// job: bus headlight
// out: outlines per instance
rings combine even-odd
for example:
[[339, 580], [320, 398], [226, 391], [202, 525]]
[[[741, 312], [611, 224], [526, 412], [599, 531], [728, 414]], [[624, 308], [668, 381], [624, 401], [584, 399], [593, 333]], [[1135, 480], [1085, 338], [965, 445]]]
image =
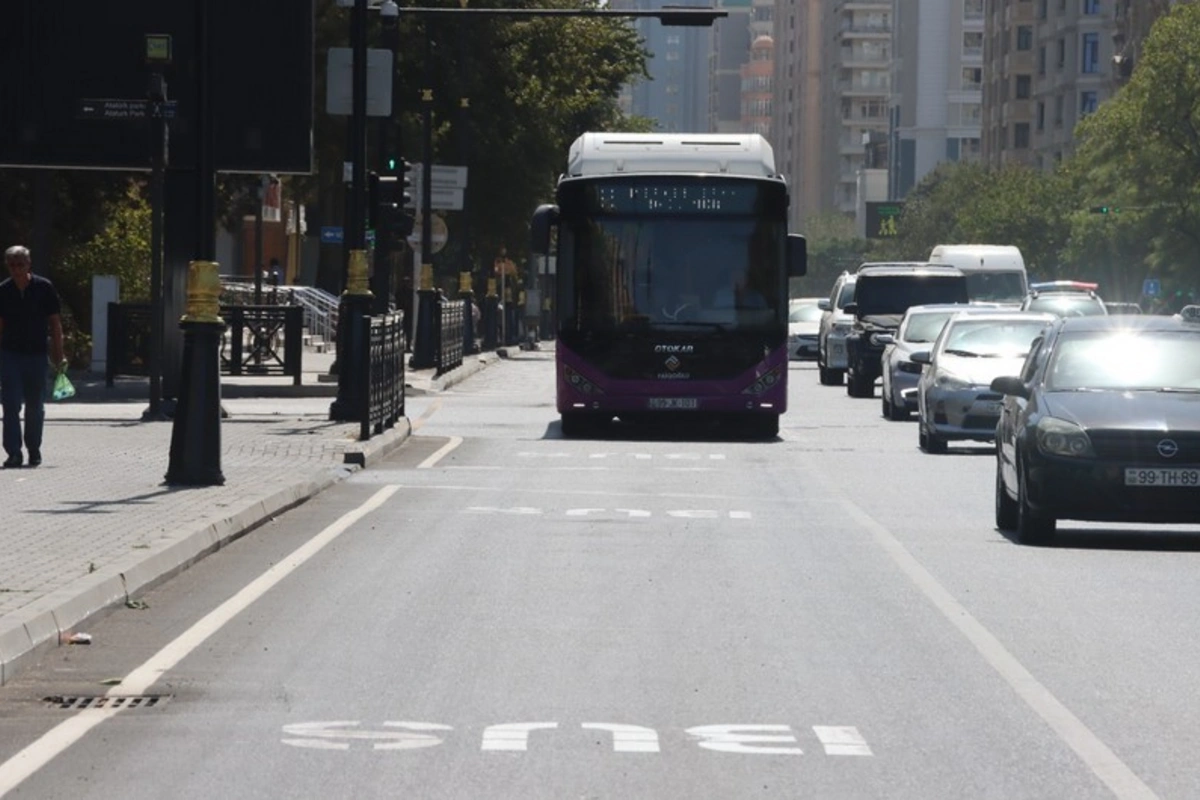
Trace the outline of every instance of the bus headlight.
[[596, 386], [582, 375], [569, 366], [563, 364], [563, 377], [570, 387], [581, 394], [604, 394], [603, 390]]
[[760, 377], [753, 383], [742, 391], [742, 393], [756, 396], [764, 394], [775, 386], [781, 379], [781, 367], [776, 366]]

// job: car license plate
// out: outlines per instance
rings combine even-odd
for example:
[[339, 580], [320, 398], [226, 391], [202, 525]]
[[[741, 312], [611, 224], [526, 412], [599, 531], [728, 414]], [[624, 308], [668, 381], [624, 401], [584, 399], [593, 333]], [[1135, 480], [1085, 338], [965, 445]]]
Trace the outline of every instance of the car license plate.
[[648, 398], [648, 408], [656, 410], [693, 410], [699, 407], [697, 398]]
[[1200, 469], [1188, 468], [1151, 468], [1129, 467], [1125, 469], [1125, 485], [1130, 486], [1192, 487], [1200, 487]]

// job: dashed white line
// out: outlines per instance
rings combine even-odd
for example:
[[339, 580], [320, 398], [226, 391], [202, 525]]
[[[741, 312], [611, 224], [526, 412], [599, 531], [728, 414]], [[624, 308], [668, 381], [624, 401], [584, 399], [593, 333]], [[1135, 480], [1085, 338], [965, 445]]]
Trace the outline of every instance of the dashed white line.
[[826, 755], [873, 756], [871, 749], [855, 727], [851, 726], [813, 726], [813, 731], [824, 747]]
[[435, 465], [439, 460], [462, 444], [463, 440], [461, 437], [451, 436], [448, 442], [428, 457], [417, 466], [417, 469], [428, 469]]

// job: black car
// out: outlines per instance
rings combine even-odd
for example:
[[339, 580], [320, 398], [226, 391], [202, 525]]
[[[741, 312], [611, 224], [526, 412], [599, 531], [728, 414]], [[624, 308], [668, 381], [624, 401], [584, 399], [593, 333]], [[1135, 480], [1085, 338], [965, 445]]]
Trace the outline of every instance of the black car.
[[997, 454], [995, 514], [997, 528], [1015, 531], [1019, 543], [1046, 544], [1053, 540], [1058, 519], [1125, 522], [1200, 523], [1200, 306], [1181, 316], [1100, 316], [1056, 319], [1033, 343], [1020, 375], [994, 379], [990, 388], [1005, 395], [996, 432]]

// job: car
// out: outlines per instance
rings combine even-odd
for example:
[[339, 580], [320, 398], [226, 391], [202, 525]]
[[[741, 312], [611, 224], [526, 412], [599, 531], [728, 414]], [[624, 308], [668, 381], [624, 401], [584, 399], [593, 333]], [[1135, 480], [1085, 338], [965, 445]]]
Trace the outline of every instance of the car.
[[822, 385], [842, 385], [846, 367], [846, 352], [845, 339], [852, 325], [852, 318], [844, 312], [845, 306], [854, 301], [856, 274], [847, 271], [842, 273], [835, 281], [829, 297], [821, 300], [819, 304], [823, 314], [819, 323], [818, 344], [818, 364], [819, 380]]
[[935, 304], [910, 307], [902, 318], [895, 334], [883, 334], [878, 337], [884, 345], [881, 361], [881, 413], [884, 418], [895, 421], [906, 420], [917, 408], [916, 386], [923, 367], [911, 360], [911, 353], [928, 349], [936, 339], [946, 321], [956, 312], [971, 313], [1003, 311], [999, 304], [987, 303], [966, 304]]
[[1050, 312], [1062, 316], [1094, 316], [1105, 315], [1109, 313], [1104, 301], [1098, 294], [1098, 284], [1087, 282], [1063, 281], [1031, 283], [1029, 292], [1020, 306], [1021, 310], [1030, 311]]
[[1002, 396], [991, 389], [991, 382], [995, 377], [1016, 371], [1025, 359], [1032, 343], [1046, 326], [1057, 318], [1053, 314], [1013, 311], [986, 314], [955, 314], [947, 320], [932, 348], [912, 353], [911, 360], [925, 366], [917, 383], [918, 446], [925, 452], [935, 454], [946, 453], [948, 442], [964, 440], [993, 441], [1000, 414]]
[[1023, 256], [1018, 247], [1011, 245], [963, 244], [939, 244], [933, 248], [928, 259], [930, 263], [944, 264], [958, 268], [967, 275], [969, 296], [972, 302], [993, 302], [1017, 309], [1028, 291], [1027, 274]]
[[1142, 307], [1137, 302], [1128, 302], [1106, 301], [1104, 304], [1109, 315], [1129, 314], [1136, 315], [1144, 314]]
[[790, 359], [812, 360], [818, 358], [818, 334], [822, 310], [819, 305], [821, 298], [814, 297], [790, 298], [788, 309], [788, 350]]
[[881, 376], [881, 358], [885, 343], [883, 336], [895, 333], [902, 317], [910, 306], [938, 303], [968, 303], [967, 277], [957, 268], [927, 264], [864, 265], [857, 273], [855, 300], [844, 309], [855, 317], [847, 341], [847, 394], [852, 397], [873, 397], [875, 381]]
[[1053, 543], [1059, 519], [1145, 523], [1197, 523], [1200, 519], [1200, 325], [1200, 307], [1190, 314], [1064, 318], [1052, 322], [1035, 342], [1020, 371], [993, 379], [991, 389], [1004, 397], [996, 435], [995, 522], [1000, 531], [1014, 531], [1018, 543], [1037, 545]]

